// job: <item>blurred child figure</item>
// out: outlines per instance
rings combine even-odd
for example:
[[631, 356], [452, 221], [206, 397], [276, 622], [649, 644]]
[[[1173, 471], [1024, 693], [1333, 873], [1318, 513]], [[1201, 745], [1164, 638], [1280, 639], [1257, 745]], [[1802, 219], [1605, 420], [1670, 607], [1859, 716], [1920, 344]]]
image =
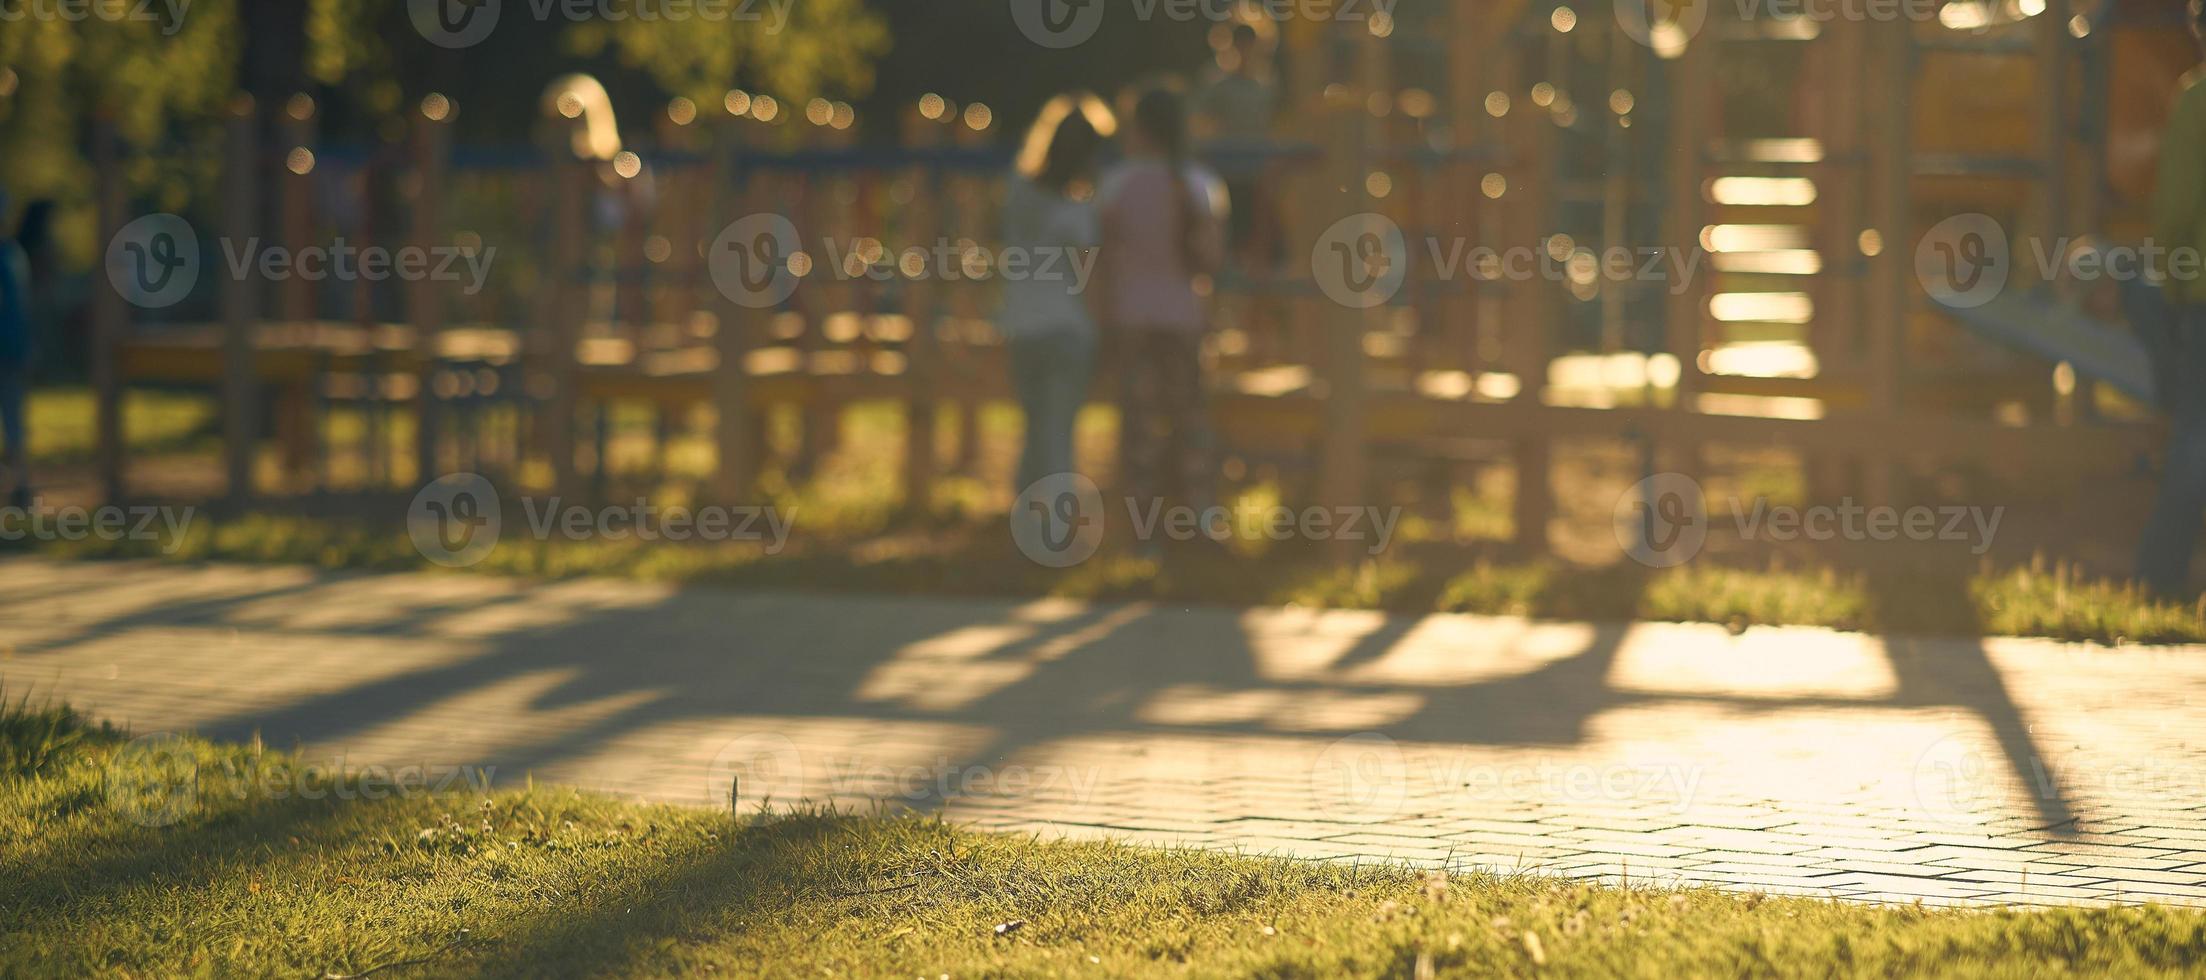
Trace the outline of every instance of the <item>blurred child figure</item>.
[[1115, 119], [1099, 98], [1085, 93], [1061, 95], [1047, 102], [1029, 132], [1008, 183], [1002, 217], [1004, 246], [1026, 250], [1034, 274], [1006, 279], [998, 325], [1008, 344], [1013, 385], [1026, 422], [1015, 493], [1049, 476], [1074, 471], [1074, 425], [1092, 382], [1097, 344], [1095, 324], [1081, 291], [1088, 283], [1075, 272], [1088, 267], [1100, 237], [1094, 199], [1097, 157], [1103, 141], [1115, 128]]
[[[25, 417], [32, 346], [32, 305], [29, 257], [22, 244], [20, 232], [0, 242], [0, 439], [6, 444], [0, 450], [0, 484], [8, 488], [8, 505], [27, 509], [31, 503]], [[9, 203], [5, 191], [0, 191], [0, 215], [6, 215]], [[26, 215], [26, 227], [32, 216]]]
[[1185, 102], [1175, 93], [1156, 89], [1139, 98], [1124, 137], [1125, 160], [1105, 175], [1101, 185], [1102, 242], [1092, 294], [1100, 321], [1114, 345], [1121, 374], [1121, 474], [1126, 488], [1141, 507], [1167, 497], [1199, 511], [1209, 506], [1214, 490], [1211, 430], [1199, 357], [1208, 322], [1197, 284], [1217, 272], [1221, 258], [1225, 196], [1219, 178], [1190, 160]]
[[1259, 151], [1271, 141], [1276, 99], [1266, 39], [1251, 23], [1237, 23], [1231, 28], [1229, 42], [1217, 52], [1215, 66], [1193, 100], [1201, 134], [1222, 143], [1224, 152], [1216, 157], [1232, 207], [1228, 230], [1229, 249], [1237, 261], [1252, 272], [1270, 271], [1277, 266], [1282, 251], [1272, 228], [1267, 162]]
[[[2167, 326], [2165, 341], [2154, 352], [2163, 363], [2156, 366], [2161, 405], [2170, 413], [2170, 436], [2160, 490], [2137, 555], [2138, 575], [2151, 589], [2169, 597], [2185, 593], [2192, 555], [2206, 510], [2206, 280], [2162, 278]], [[2153, 208], [2153, 236], [2162, 248], [2206, 249], [2206, 65], [2184, 76], [2163, 137]], [[2206, 2], [2191, 0], [2189, 10], [2194, 37], [2206, 45]]]

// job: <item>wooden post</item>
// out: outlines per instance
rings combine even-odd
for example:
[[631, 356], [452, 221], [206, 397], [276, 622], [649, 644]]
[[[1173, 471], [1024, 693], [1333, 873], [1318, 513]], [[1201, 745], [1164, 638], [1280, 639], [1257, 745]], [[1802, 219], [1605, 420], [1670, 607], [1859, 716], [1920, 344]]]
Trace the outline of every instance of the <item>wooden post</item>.
[[[1365, 310], [1335, 303], [1326, 310], [1322, 361], [1318, 364], [1324, 392], [1319, 499], [1324, 506], [1341, 508], [1362, 507], [1370, 490], [1365, 427], [1366, 356], [1363, 343], [1371, 319], [1386, 312], [1385, 304]], [[1355, 38], [1354, 82], [1346, 97], [1333, 99], [1325, 108], [1327, 122], [1326, 163], [1328, 184], [1337, 190], [1336, 213], [1346, 216], [1371, 211], [1373, 206], [1366, 179], [1370, 169], [1368, 151], [1378, 129], [1370, 97], [1391, 94], [1383, 40], [1367, 32]], [[1337, 560], [1353, 555], [1356, 542], [1335, 538], [1332, 550]], [[1407, 262], [1411, 256], [1391, 256], [1390, 261]]]
[[[792, 217], [798, 229], [799, 248], [811, 261], [794, 294], [795, 304], [803, 319], [803, 331], [798, 341], [801, 388], [799, 447], [791, 471], [792, 481], [809, 478], [817, 472], [821, 460], [832, 451], [840, 418], [839, 386], [821, 370], [833, 360], [824, 356], [831, 346], [826, 336], [828, 320], [840, 311], [845, 291], [840, 287], [843, 274], [823, 247], [827, 239], [841, 237], [834, 199], [839, 177], [829, 172], [808, 172], [789, 181], [802, 187], [800, 202]], [[832, 130], [807, 116], [796, 116], [791, 124], [802, 147], [811, 151], [829, 147]]]
[[[439, 436], [444, 420], [434, 383], [440, 368], [441, 335], [445, 324], [444, 286], [428, 277], [420, 277], [407, 288], [417, 368], [415, 455], [414, 481], [421, 483], [436, 479], [440, 472]], [[449, 173], [450, 121], [457, 107], [443, 94], [431, 93], [422, 100], [413, 121], [412, 146], [415, 177], [410, 236], [415, 246], [426, 249], [442, 245], [444, 200]]]
[[[276, 176], [276, 186], [269, 199], [273, 210], [267, 223], [295, 257], [314, 244], [312, 169], [298, 172], [290, 155], [295, 149], [310, 152], [315, 139], [315, 106], [311, 97], [298, 92], [282, 106], [252, 106], [255, 112], [281, 113], [273, 132], [278, 142], [273, 159], [262, 159], [263, 147], [256, 143], [249, 148], [251, 165]], [[320, 363], [305, 375], [285, 377], [276, 382], [279, 401], [273, 418], [284, 481], [321, 489], [327, 487], [322, 405], [319, 387], [326, 377], [326, 364]], [[279, 318], [294, 329], [286, 331], [314, 345], [306, 349], [320, 356], [327, 350], [319, 345], [322, 295], [319, 283], [294, 275], [277, 286]], [[362, 223], [372, 219], [373, 204], [363, 179], [359, 189]], [[233, 241], [260, 234], [261, 215], [254, 213], [249, 227]], [[267, 291], [264, 285], [254, 285], [251, 303], [255, 317]], [[232, 211], [233, 222], [244, 216], [244, 212]], [[354, 281], [353, 289], [365, 288], [365, 281]]]
[[[1288, 54], [1279, 85], [1285, 94], [1281, 106], [1306, 108], [1303, 112], [1281, 112], [1275, 130], [1322, 149], [1328, 137], [1323, 93], [1334, 76], [1330, 29], [1313, 18], [1288, 18], [1280, 28], [1281, 48]], [[1312, 166], [1296, 161], [1277, 165], [1279, 175], [1275, 198], [1280, 210], [1276, 221], [1286, 242], [1285, 268], [1309, 269], [1308, 251], [1333, 219], [1334, 207], [1325, 181], [1330, 176], [1322, 159]], [[1269, 305], [1275, 320], [1269, 354], [1277, 362], [1314, 364], [1320, 355], [1322, 297], [1283, 295]], [[1300, 489], [1306, 495], [1315, 494], [1314, 484]]]
[[[2069, 35], [2070, 5], [2069, 0], [2048, 0], [2033, 24], [2037, 85], [2038, 153], [2041, 170], [2036, 191], [2037, 239], [2047, 250], [2070, 234], [2099, 232], [2096, 227], [2075, 224], [2074, 199], [2069, 183], [2072, 161], [2070, 136], [2078, 109], [2071, 98], [2072, 82], [2078, 75], [2073, 57], [2079, 43]], [[2057, 404], [2056, 415], [2065, 424], [2095, 415], [2097, 397], [2092, 380], [2078, 377], [2069, 396], [2061, 396], [2045, 381], [2045, 394]], [[2074, 286], [2058, 278], [2051, 284], [2056, 296], [2070, 300]], [[2020, 242], [2013, 244], [2014, 254], [2023, 254], [2027, 247]]]
[[[120, 289], [111, 282], [108, 288], [93, 289], [90, 313], [92, 329], [90, 371], [95, 398], [95, 468], [104, 503], [118, 503], [124, 496], [124, 473], [121, 380], [118, 363], [119, 347], [129, 326], [129, 313]], [[91, 138], [96, 190], [97, 219], [100, 242], [113, 242], [123, 223], [126, 190], [118, 156], [117, 136], [111, 116], [102, 111], [93, 121]]]
[[[1510, 44], [1504, 77], [1514, 82], [1504, 128], [1510, 137], [1514, 170], [1506, 199], [1504, 247], [1546, 249], [1551, 230], [1555, 127], [1547, 114], [1531, 102], [1523, 46]], [[1556, 294], [1554, 285], [1536, 278], [1506, 283], [1506, 327], [1501, 342], [1509, 369], [1519, 382], [1515, 401], [1536, 408], [1543, 404], [1552, 350], [1549, 337]], [[1513, 450], [1516, 466], [1513, 512], [1517, 548], [1541, 554], [1548, 550], [1548, 524], [1554, 509], [1548, 436], [1537, 430], [1516, 435]]]
[[1862, 133], [1866, 24], [1841, 18], [1824, 25], [1822, 36], [1811, 44], [1820, 45], [1821, 59], [1813, 61], [1821, 88], [1817, 137], [1822, 145], [1822, 161], [1813, 169], [1818, 191], [1815, 243], [1822, 265], [1815, 279], [1812, 344], [1825, 374], [1852, 374], [1859, 361], [1861, 242], [1864, 167]]
[[[1870, 212], [1883, 243], [1881, 253], [1870, 262], [1866, 370], [1869, 381], [1869, 411], [1887, 419], [1900, 410], [1902, 354], [1913, 309], [1914, 232], [1910, 214], [1913, 167], [1911, 94], [1915, 75], [1910, 23], [1900, 19], [1890, 24], [1867, 24], [1873, 93], [1867, 104], [1873, 109], [1873, 147]], [[1893, 500], [1894, 462], [1888, 455], [1865, 459], [1866, 494], [1874, 504]]]
[[[1490, 14], [1485, 13], [1483, 0], [1455, 0], [1451, 10], [1452, 45], [1445, 119], [1453, 149], [1460, 154], [1489, 142], [1483, 105], [1487, 85], [1486, 73], [1491, 70]], [[1473, 373], [1477, 372], [1481, 298], [1472, 281], [1465, 275], [1440, 303], [1444, 316], [1432, 328], [1443, 335], [1439, 367]], [[1478, 229], [1484, 207], [1483, 177], [1490, 169], [1483, 158], [1474, 156], [1450, 161], [1436, 171], [1446, 185], [1446, 234], [1476, 242], [1490, 241]], [[1463, 272], [1459, 268], [1439, 277], [1444, 281]]]
[[[1721, 127], [1721, 95], [1713, 73], [1721, 41], [1712, 30], [1691, 39], [1672, 67], [1673, 130], [1668, 134], [1670, 183], [1664, 216], [1665, 246], [1688, 253], [1701, 248], [1701, 233], [1711, 217], [1704, 185], [1710, 143]], [[1670, 409], [1688, 414], [1699, 410], [1698, 390], [1702, 385], [1702, 352], [1711, 346], [1707, 315], [1714, 264], [1701, 263], [1692, 267], [1707, 270], [1689, 281], [1669, 283], [1665, 322], [1665, 347], [1677, 363], [1677, 383]], [[1649, 435], [1643, 447], [1643, 475], [1652, 476], [1659, 468], [1682, 471], [1697, 478], [1702, 467], [1702, 444], [1691, 442], [1662, 447]]]
[[[1505, 119], [1496, 117], [1487, 100], [1490, 93], [1507, 91], [1511, 61], [1505, 56], [1510, 20], [1484, 0], [1455, 0], [1457, 46], [1453, 56], [1450, 106], [1457, 140], [1495, 148], [1505, 146]], [[1461, 233], [1470, 235], [1473, 242], [1499, 242], [1508, 247], [1524, 243], [1507, 239], [1502, 217], [1511, 196], [1525, 194], [1510, 160], [1496, 152], [1464, 169], [1461, 192], [1468, 201]], [[1499, 360], [1496, 342], [1503, 320], [1500, 309], [1507, 290], [1458, 270], [1466, 288], [1459, 326], [1463, 336], [1464, 369], [1474, 376], [1494, 368]], [[1499, 176], [1500, 184], [1490, 190], [1484, 181], [1488, 173]]]
[[[1667, 248], [1690, 250], [1700, 248], [1701, 229], [1707, 224], [1704, 193], [1705, 157], [1713, 129], [1709, 116], [1718, 94], [1713, 82], [1713, 66], [1719, 41], [1711, 31], [1692, 39], [1672, 66], [1672, 131], [1668, 134], [1670, 178], [1664, 220], [1664, 237]], [[1692, 411], [1701, 373], [1700, 355], [1705, 345], [1706, 290], [1703, 283], [1672, 283], [1666, 309], [1665, 347], [1680, 364], [1674, 408]]]
[[[971, 328], [984, 317], [983, 296], [989, 287], [985, 282], [963, 279], [941, 287], [948, 295], [948, 315], [955, 327], [957, 380], [969, 383], [955, 385], [958, 407], [958, 431], [954, 467], [957, 472], [971, 475], [978, 462], [982, 428], [979, 417], [985, 403], [970, 383], [978, 360]], [[996, 234], [992, 192], [997, 183], [995, 175], [976, 176], [959, 173], [943, 182], [944, 192], [953, 210], [942, 219], [950, 240], [989, 241]], [[951, 123], [952, 139], [957, 146], [971, 148], [990, 144], [995, 127], [993, 112], [976, 102]]]
[[[1840, 18], [1824, 25], [1821, 38], [1813, 42], [1821, 58], [1809, 61], [1818, 74], [1809, 84], [1820, 84], [1816, 136], [1822, 143], [1822, 160], [1813, 169], [1818, 191], [1813, 242], [1822, 264], [1812, 282], [1813, 318], [1809, 340], [1824, 376], [1859, 381], [1862, 367], [1863, 215], [1865, 175], [1863, 133], [1865, 46], [1868, 24]], [[1809, 443], [1802, 452], [1809, 498], [1816, 501], [1838, 501], [1855, 493], [1849, 483], [1847, 457]]]
[[576, 460], [576, 420], [578, 396], [577, 344], [589, 288], [584, 281], [585, 219], [598, 187], [591, 163], [568, 156], [562, 141], [552, 164], [551, 245], [537, 327], [543, 334], [534, 346], [537, 363], [529, 395], [540, 403], [539, 437], [549, 465], [554, 492], [570, 496], [578, 491]]
[[[220, 299], [223, 321], [223, 370], [222, 391], [227, 500], [234, 508], [248, 503], [254, 494], [254, 472], [258, 433], [258, 389], [255, 366], [259, 282], [249, 267], [241, 274], [222, 278]], [[245, 242], [258, 234], [259, 145], [256, 106], [250, 95], [241, 95], [233, 102], [228, 120], [223, 195], [226, 220], [222, 233], [234, 242]]]
[[[747, 360], [755, 337], [761, 332], [761, 322], [771, 314], [736, 302], [715, 284], [711, 299], [719, 317], [713, 340], [718, 360], [711, 387], [715, 413], [716, 467], [711, 491], [716, 499], [730, 504], [742, 501], [753, 490], [759, 448], [755, 440]], [[752, 211], [759, 202], [762, 181], [741, 168], [740, 160], [752, 126], [738, 115], [725, 125], [715, 153], [712, 216], [716, 222], [731, 222]], [[748, 112], [750, 96], [734, 91], [723, 103], [732, 112]], [[699, 236], [709, 249], [719, 226], [706, 228]]]
[[[689, 243], [709, 243], [713, 234], [703, 230], [713, 214], [712, 184], [725, 178], [726, 171], [696, 162], [709, 128], [700, 122], [696, 105], [685, 97], [671, 100], [656, 125], [662, 146], [680, 156], [656, 172], [656, 196], [645, 231], [646, 267], [651, 272], [643, 296], [645, 335], [654, 343], [685, 351], [696, 341], [689, 314], [694, 310], [715, 308], [710, 304], [698, 305], [695, 290], [704, 252]], [[656, 479], [666, 478], [673, 444], [690, 420], [684, 416], [691, 403], [661, 396], [651, 399], [654, 431], [650, 466]], [[657, 259], [652, 254], [660, 241], [666, 242], [666, 251]]]
[[2041, 173], [2035, 189], [2036, 233], [2047, 248], [2072, 231], [2098, 231], [2067, 228], [2069, 155], [2068, 140], [2071, 121], [2070, 85], [2072, 40], [2068, 34], [2069, 8], [2068, 0], [2045, 0], [2045, 8], [2033, 21], [2037, 92], [2034, 100], [2039, 128], [2036, 137]]
[[[937, 429], [939, 353], [937, 329], [940, 309], [939, 272], [924, 258], [918, 275], [907, 275], [899, 262], [899, 274], [905, 276], [903, 309], [911, 334], [904, 345], [906, 380], [906, 442], [903, 475], [905, 507], [914, 513], [926, 512], [937, 470], [935, 437]], [[907, 248], [930, 249], [940, 232], [937, 171], [929, 165], [914, 166], [903, 178], [914, 183], [910, 201], [904, 208], [902, 238]], [[927, 117], [920, 106], [908, 107], [901, 122], [904, 145], [917, 150], [939, 147], [945, 127], [941, 117], [946, 111], [938, 101], [927, 104], [936, 108], [937, 116]]]
[[[1623, 124], [1630, 116], [1615, 114], [1612, 93], [1625, 90], [1635, 74], [1636, 62], [1643, 49], [1629, 39], [1613, 20], [1605, 26], [1611, 39], [1606, 92], [1594, 93], [1582, 103], [1589, 117], [1603, 120], [1602, 126], [1606, 171], [1603, 182], [1602, 233], [1598, 250], [1604, 257], [1609, 249], [1637, 245], [1627, 240], [1634, 192], [1642, 183], [1634, 177], [1637, 162], [1628, 128]], [[1625, 342], [1626, 291], [1604, 287], [1600, 292], [1601, 351], [1606, 354], [1623, 350]], [[1682, 246], [1688, 244], [1672, 238], [1672, 243]]]

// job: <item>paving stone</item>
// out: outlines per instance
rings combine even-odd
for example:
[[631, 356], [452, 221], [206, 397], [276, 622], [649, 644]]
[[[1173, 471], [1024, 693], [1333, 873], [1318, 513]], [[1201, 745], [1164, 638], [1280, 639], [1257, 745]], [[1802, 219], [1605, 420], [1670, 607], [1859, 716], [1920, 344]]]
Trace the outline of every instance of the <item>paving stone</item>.
[[[1834, 872], [1861, 872], [1891, 875], [1920, 876], [1925, 874], [1927, 866], [1917, 863], [1909, 863], [1880, 860], [1868, 860], [1853, 858], [1841, 858], [1821, 861], [1804, 866], [1819, 870], [1828, 869]], [[1956, 876], [1946, 875], [1951, 878]]]
[[[2142, 871], [2172, 871], [2196, 863], [2162, 856], [2138, 857], [2117, 854], [2099, 855], [2045, 854], [2041, 857], [2033, 856], [2032, 861], [2049, 866], [2063, 865], [2078, 867], [2101, 866], [2113, 866]], [[2019, 853], [2033, 854], [2027, 851]], [[2147, 852], [2157, 854], [2161, 852]]]
[[[1593, 627], [1557, 623], [1529, 642], [1521, 620], [1437, 615], [1395, 630], [1380, 614], [730, 592], [608, 580], [532, 583], [486, 576], [328, 573], [296, 568], [71, 562], [0, 558], [0, 666], [11, 688], [66, 700], [142, 733], [188, 730], [267, 742], [354, 764], [467, 765], [634, 798], [724, 807], [728, 774], [757, 797], [935, 809], [982, 828], [1362, 863], [1377, 861], [1931, 904], [2206, 903], [2206, 805], [2181, 776], [2206, 770], [2206, 650], [2122, 651], [2027, 640], [1946, 641], [1758, 628], [1755, 643], [1796, 657], [1742, 673], [1736, 640], [1705, 626], [1634, 624], [1606, 655]], [[1385, 634], [1390, 644], [1337, 670], [1334, 665], [1360, 638]], [[2001, 786], [2015, 773], [2058, 772], [2049, 794], [2030, 782]], [[785, 746], [789, 769], [749, 769]]]
[[2073, 872], [2078, 877], [2094, 877], [2104, 879], [2109, 883], [2141, 888], [2154, 883], [2190, 886], [2197, 886], [2206, 892], [2206, 872], [2180, 872], [2130, 868], [2100, 867], [2082, 867]]
[[2087, 908], [2112, 906], [2120, 903], [2102, 893], [2093, 893], [2075, 896], [2052, 895], [2030, 892], [1997, 892], [1978, 897], [1981, 902], [2012, 906], [2032, 906], [2050, 908]]

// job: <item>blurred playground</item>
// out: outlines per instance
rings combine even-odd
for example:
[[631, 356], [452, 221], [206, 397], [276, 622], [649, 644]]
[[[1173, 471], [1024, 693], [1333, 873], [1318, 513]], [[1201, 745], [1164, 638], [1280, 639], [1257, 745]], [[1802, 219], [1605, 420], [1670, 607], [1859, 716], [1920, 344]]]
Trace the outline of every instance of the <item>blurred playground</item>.
[[[408, 564], [407, 503], [441, 474], [481, 474], [505, 496], [672, 507], [744, 502], [796, 513], [788, 547], [591, 541], [506, 548], [488, 567], [539, 574], [609, 571], [906, 591], [1037, 592], [1970, 631], [2003, 629], [2109, 639], [2206, 636], [2196, 609], [2145, 602], [2126, 583], [2162, 440], [2149, 370], [2121, 324], [2116, 282], [2074, 274], [2073, 259], [2144, 238], [2159, 128], [2192, 53], [2179, 2], [1966, 0], [1912, 21], [1717, 11], [1648, 26], [1605, 4], [1464, 1], [1331, 18], [1269, 18], [1251, 4], [1212, 24], [1172, 25], [1180, 45], [1123, 67], [1108, 96], [1165, 76], [1197, 89], [1236, 58], [1262, 56], [1281, 110], [1264, 136], [1207, 134], [1197, 154], [1246, 189], [1240, 220], [1257, 229], [1206, 289], [1214, 329], [1205, 344], [1221, 500], [1243, 507], [1377, 508], [1399, 516], [1384, 549], [1241, 533], [1170, 568], [1139, 560], [1114, 536], [1093, 561], [1062, 572], [1022, 560], [1006, 532], [1022, 430], [998, 329], [1001, 179], [1038, 92], [944, 67], [944, 92], [921, 91], [905, 54], [878, 87], [862, 69], [754, 79], [737, 88], [637, 84], [633, 60], [525, 85], [400, 61], [389, 83], [204, 93], [149, 135], [129, 117], [94, 112], [74, 122], [85, 169], [61, 181], [64, 294], [77, 300], [46, 337], [31, 418], [34, 482], [48, 506], [123, 501], [199, 506], [210, 520], [184, 555]], [[1683, 568], [1643, 568], [1621, 519], [1657, 473], [1688, 476], [1706, 501], [1708, 540]], [[477, 276], [268, 276], [239, 243], [300, 253], [334, 241], [479, 262]], [[1970, 510], [1975, 530], [1917, 536], [1768, 534], [1745, 515], [1817, 507]], [[1955, 302], [1926, 265], [1953, 218], [1989, 221], [2005, 240], [2004, 290], [1988, 305]], [[716, 239], [762, 215], [796, 229], [789, 287], [761, 300], [721, 281]], [[116, 256], [143, 241], [148, 217], [176, 220], [198, 257], [189, 283], [130, 282]], [[1393, 229], [1404, 246], [1376, 285], [1337, 282], [1326, 249], [1342, 225]], [[1078, 470], [1108, 490], [1120, 482], [1114, 387], [1103, 380], [1077, 424]], [[870, 30], [849, 30], [837, 56], [863, 65], [880, 55]], [[28, 73], [8, 85], [16, 120], [42, 96]], [[1234, 25], [1261, 27], [1254, 55], [1233, 48]]]
[[2206, 920], [2157, 908], [1961, 916], [1928, 906], [2206, 904], [2205, 596], [2188, 563], [2206, 514], [2206, 345], [2206, 0], [737, 0], [200, 0], [188, 5], [1, 8], [0, 299], [0, 835], [3, 972], [680, 973], [1330, 975], [1836, 973], [2197, 972]]

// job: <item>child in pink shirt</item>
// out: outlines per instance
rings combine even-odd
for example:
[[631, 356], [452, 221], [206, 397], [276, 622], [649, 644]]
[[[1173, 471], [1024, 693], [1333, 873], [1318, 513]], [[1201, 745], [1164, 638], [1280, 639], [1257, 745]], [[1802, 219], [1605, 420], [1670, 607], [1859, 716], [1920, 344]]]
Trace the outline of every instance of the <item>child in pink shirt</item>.
[[1106, 174], [1099, 189], [1102, 235], [1093, 296], [1098, 322], [1118, 351], [1122, 378], [1120, 443], [1122, 471], [1128, 492], [1143, 506], [1166, 495], [1199, 510], [1210, 505], [1215, 483], [1211, 433], [1200, 362], [1201, 343], [1208, 324], [1199, 289], [1221, 264], [1224, 193], [1218, 177], [1189, 159], [1185, 104], [1177, 94], [1159, 90], [1141, 97], [1126, 132], [1125, 161]]

